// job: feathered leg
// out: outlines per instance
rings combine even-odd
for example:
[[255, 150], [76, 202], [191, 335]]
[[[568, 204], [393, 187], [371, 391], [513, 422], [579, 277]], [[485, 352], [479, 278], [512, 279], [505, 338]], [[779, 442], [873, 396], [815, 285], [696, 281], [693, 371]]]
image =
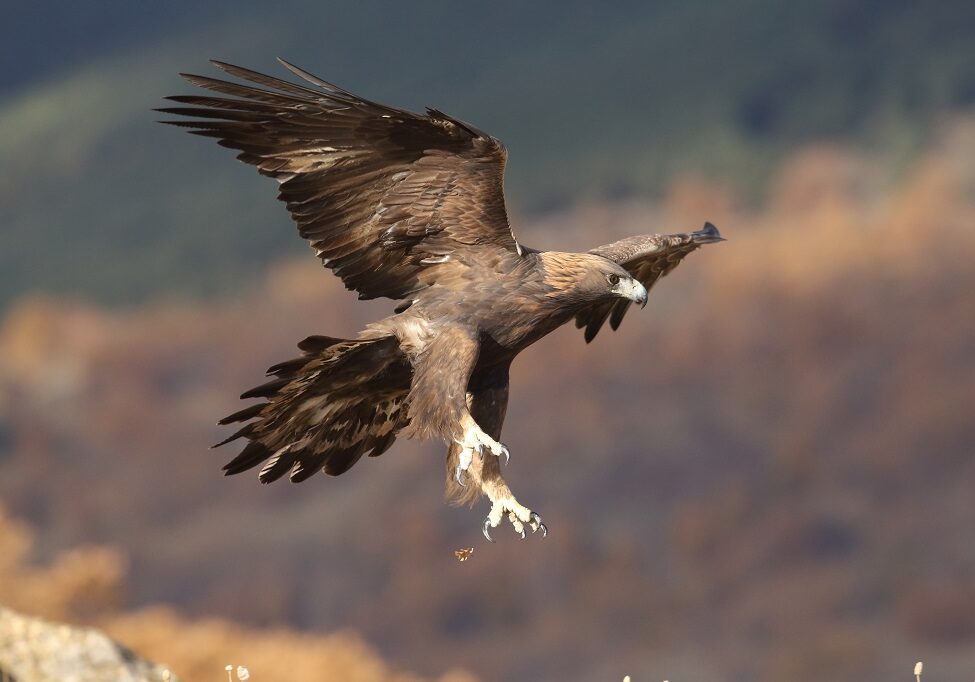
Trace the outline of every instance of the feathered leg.
[[[515, 531], [526, 538], [526, 526], [534, 532], [541, 530], [544, 537], [548, 533], [538, 514], [518, 502], [501, 474], [501, 459], [478, 451], [471, 453], [464, 481], [457, 480], [456, 473], [465, 454], [463, 444], [454, 442], [450, 446], [447, 456], [446, 496], [451, 503], [472, 505], [483, 495], [491, 501], [491, 508], [484, 522], [483, 531], [486, 538], [491, 541], [490, 529], [498, 526], [505, 517], [510, 521]], [[476, 386], [468, 396], [470, 414], [484, 432], [493, 438], [499, 438], [505, 414], [508, 396], [507, 371], [490, 378], [486, 386]]]
[[491, 499], [492, 507], [484, 523], [484, 534], [490, 540], [489, 528], [496, 527], [505, 516], [524, 538], [525, 526], [548, 533], [538, 515], [517, 502], [500, 474], [502, 455], [507, 462], [507, 449], [498, 441], [507, 403], [508, 387], [507, 366], [475, 371], [480, 350], [476, 332], [459, 327], [443, 330], [427, 345], [415, 362], [413, 380], [409, 396], [410, 424], [406, 432], [412, 437], [442, 437], [448, 444], [447, 498], [457, 502], [473, 504], [482, 494]]
[[475, 454], [487, 452], [495, 456], [509, 458], [508, 449], [483, 430], [471, 414], [468, 398], [468, 389], [480, 350], [476, 332], [460, 327], [443, 330], [429, 342], [414, 362], [414, 375], [408, 399], [410, 422], [407, 432], [409, 437], [422, 439], [438, 437], [460, 448], [454, 476], [461, 485], [464, 472], [468, 469]]

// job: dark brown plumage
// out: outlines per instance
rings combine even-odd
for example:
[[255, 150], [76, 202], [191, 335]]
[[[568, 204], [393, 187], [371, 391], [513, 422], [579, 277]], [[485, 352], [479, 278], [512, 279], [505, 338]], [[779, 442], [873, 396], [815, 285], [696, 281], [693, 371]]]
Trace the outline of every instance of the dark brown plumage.
[[216, 67], [250, 84], [184, 74], [189, 82], [224, 96], [194, 95], [167, 98], [181, 105], [158, 110], [184, 118], [167, 121], [239, 151], [238, 158], [279, 181], [279, 196], [322, 262], [363, 298], [387, 297], [399, 301], [394, 315], [371, 325], [354, 341], [315, 335], [298, 344], [304, 355], [268, 369], [269, 381], [240, 397], [264, 399], [223, 419], [219, 424], [244, 424], [220, 445], [243, 438], [248, 444], [224, 469], [230, 475], [261, 465], [260, 480], [266, 483], [287, 475], [297, 483], [320, 471], [335, 476], [347, 471], [362, 455], [377, 456], [388, 450], [398, 435], [447, 441], [448, 497], [468, 503], [485, 494], [493, 504], [484, 525], [485, 535], [506, 516], [524, 538], [525, 527], [548, 532], [537, 515], [516, 501], [500, 474], [500, 458], [509, 452], [498, 442], [507, 402], [509, 364], [519, 352], [573, 317], [590, 342], [608, 318], [615, 330], [632, 303], [645, 304], [648, 289], [698, 246], [722, 240], [713, 224], [691, 234], [634, 236], [581, 254], [536, 251], [518, 244], [509, 226], [503, 197], [504, 146], [492, 137], [435, 109], [421, 115], [368, 101], [282, 61], [304, 83], [298, 84], [215, 61]]

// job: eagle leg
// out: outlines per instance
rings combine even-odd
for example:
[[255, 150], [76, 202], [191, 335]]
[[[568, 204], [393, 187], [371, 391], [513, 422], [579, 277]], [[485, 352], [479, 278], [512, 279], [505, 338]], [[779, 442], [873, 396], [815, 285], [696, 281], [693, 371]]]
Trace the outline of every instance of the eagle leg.
[[507, 518], [514, 529], [524, 540], [527, 536], [526, 529], [547, 535], [547, 529], [539, 515], [517, 502], [501, 473], [502, 454], [506, 464], [509, 457], [508, 449], [495, 439], [499, 438], [508, 398], [507, 366], [492, 373], [474, 376], [471, 380], [467, 400], [469, 410], [462, 413], [458, 421], [460, 435], [451, 439], [447, 457], [447, 498], [456, 503], [473, 505], [483, 494], [491, 503], [491, 508], [482, 525], [482, 531], [488, 541], [494, 542], [490, 531]]
[[457, 483], [464, 487], [463, 474], [468, 471], [473, 461], [475, 456], [487, 452], [499, 458], [504, 455], [506, 465], [510, 459], [510, 452], [508, 448], [485, 433], [469, 414], [462, 420], [463, 430], [461, 438], [454, 440], [460, 447], [454, 477]]

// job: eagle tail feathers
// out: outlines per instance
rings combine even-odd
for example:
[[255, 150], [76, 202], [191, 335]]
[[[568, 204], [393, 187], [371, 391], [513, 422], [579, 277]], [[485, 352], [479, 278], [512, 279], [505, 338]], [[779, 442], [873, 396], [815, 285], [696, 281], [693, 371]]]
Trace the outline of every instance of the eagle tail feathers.
[[407, 423], [407, 399], [412, 379], [412, 367], [395, 336], [349, 340], [323, 336], [310, 336], [298, 344], [304, 352], [301, 357], [276, 364], [267, 371], [274, 379], [242, 394], [242, 398], [261, 397], [267, 401], [248, 406], [219, 421], [221, 425], [246, 422], [238, 431], [214, 447], [242, 438], [249, 440], [246, 447], [223, 468], [227, 475], [237, 474], [263, 464], [258, 477], [265, 484], [287, 475], [294, 482], [304, 481], [319, 470], [336, 476], [348, 470], [365, 454], [374, 457], [383, 453], [394, 443], [397, 434]]

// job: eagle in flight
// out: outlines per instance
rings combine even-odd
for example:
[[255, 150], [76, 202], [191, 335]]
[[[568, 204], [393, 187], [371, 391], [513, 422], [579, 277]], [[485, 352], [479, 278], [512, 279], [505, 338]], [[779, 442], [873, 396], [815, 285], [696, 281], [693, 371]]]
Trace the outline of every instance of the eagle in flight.
[[645, 305], [648, 290], [694, 249], [723, 239], [713, 224], [688, 234], [634, 236], [581, 253], [541, 251], [520, 244], [509, 226], [502, 186], [507, 152], [500, 140], [432, 108], [421, 114], [368, 101], [281, 60], [302, 82], [283, 80], [214, 60], [215, 67], [248, 84], [181, 73], [188, 82], [215, 93], [168, 97], [180, 105], [157, 110], [185, 118], [165, 121], [239, 151], [237, 158], [278, 181], [280, 198], [323, 264], [363, 299], [385, 297], [398, 302], [393, 315], [370, 325], [353, 340], [314, 335], [297, 344], [303, 355], [269, 368], [270, 380], [240, 397], [264, 399], [220, 420], [219, 424], [243, 424], [218, 446], [243, 438], [247, 446], [223, 468], [228, 476], [261, 465], [259, 480], [267, 484], [286, 475], [297, 483], [320, 471], [336, 476], [345, 472], [365, 454], [375, 458], [389, 449], [397, 437], [442, 439], [447, 445], [447, 498], [453, 502], [471, 504], [485, 495], [492, 505], [482, 527], [485, 537], [506, 518], [517, 533], [548, 531], [538, 514], [516, 500], [501, 474], [501, 460], [508, 461], [510, 451], [499, 441], [508, 398], [510, 365], [519, 352], [572, 319], [590, 342], [607, 321], [615, 330], [632, 304]]

